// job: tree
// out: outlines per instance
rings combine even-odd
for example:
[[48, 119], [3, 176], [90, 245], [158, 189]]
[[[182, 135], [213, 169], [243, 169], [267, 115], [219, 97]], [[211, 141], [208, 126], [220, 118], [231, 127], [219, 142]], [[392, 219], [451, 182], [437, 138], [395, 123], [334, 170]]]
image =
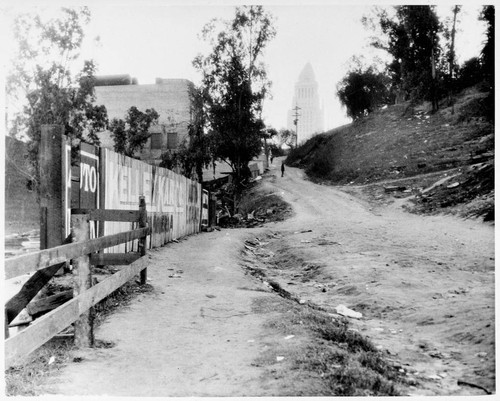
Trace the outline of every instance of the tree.
[[203, 92], [198, 88], [194, 87], [190, 89], [191, 109], [191, 121], [188, 127], [189, 141], [188, 154], [189, 154], [188, 158], [192, 160], [198, 179], [198, 182], [203, 183], [203, 168], [207, 168], [212, 158], [209, 151], [209, 140], [205, 132], [207, 122], [206, 121], [206, 114], [204, 108]]
[[296, 134], [293, 130], [285, 129], [281, 129], [278, 133], [278, 137], [279, 145], [280, 149], [283, 145], [289, 146], [288, 147], [292, 148], [295, 146], [296, 140]]
[[191, 120], [188, 126], [188, 140], [183, 141], [175, 152], [168, 151], [163, 153], [161, 157], [162, 159], [160, 166], [173, 170], [177, 170], [186, 177], [192, 178], [193, 168], [199, 182], [203, 183], [203, 168], [207, 168], [212, 158], [210, 153], [209, 138], [205, 133], [206, 123], [206, 117], [204, 109], [203, 95], [200, 89], [192, 86], [189, 93], [191, 102]]
[[486, 21], [487, 25], [486, 36], [486, 40], [480, 56], [480, 60], [483, 67], [483, 72], [490, 86], [490, 90], [494, 90], [495, 61], [495, 7], [490, 5], [488, 6], [484, 6], [480, 15], [480, 19]]
[[272, 158], [273, 158], [286, 155], [285, 154], [285, 152], [281, 147], [274, 143], [271, 143], [269, 146], [270, 153]]
[[390, 78], [385, 74], [376, 72], [371, 66], [365, 70], [358, 69], [349, 72], [337, 86], [337, 93], [340, 100], [347, 110], [347, 115], [354, 119], [356, 119], [371, 112], [382, 105], [390, 102], [391, 98], [389, 90], [390, 82]]
[[473, 57], [462, 64], [459, 69], [457, 73], [456, 84], [457, 89], [460, 90], [470, 87], [477, 84], [483, 80], [482, 67], [481, 63], [478, 57]]
[[444, 47], [444, 60], [441, 60], [443, 73], [443, 84], [448, 96], [448, 102], [452, 107], [451, 111], [454, 115], [454, 105], [453, 94], [458, 90], [456, 80], [459, 68], [456, 62], [455, 43], [456, 32], [457, 30], [458, 15], [461, 10], [462, 6], [454, 5], [451, 11], [453, 16], [445, 18], [442, 28], [442, 32], [445, 40], [446, 40]]
[[124, 154], [130, 157], [135, 157], [136, 152], [142, 150], [145, 144], [151, 135], [149, 132], [150, 127], [158, 122], [159, 115], [154, 108], [142, 112], [133, 105], [128, 111], [125, 120], [114, 118], [109, 125], [109, 129], [114, 142], [114, 151]]
[[484, 6], [481, 13], [480, 18], [481, 19], [487, 22], [486, 41], [480, 55], [480, 59], [482, 66], [482, 70], [486, 81], [488, 85], [489, 93], [487, 101], [487, 117], [494, 122], [495, 120], [495, 7], [490, 5], [488, 6]]
[[278, 136], [278, 131], [274, 128], [270, 127], [265, 129], [264, 129], [261, 135], [264, 143], [264, 150], [267, 162], [269, 162], [269, 159], [271, 152], [270, 144], [267, 142]]
[[92, 143], [99, 144], [97, 132], [106, 128], [108, 122], [106, 108], [102, 106], [95, 105], [94, 84], [95, 67], [92, 61], [84, 61], [82, 69], [75, 74], [73, 72], [79, 62], [79, 53], [84, 37], [84, 29], [90, 20], [90, 12], [87, 7], [77, 8], [61, 8], [59, 17], [43, 20], [39, 15], [21, 14], [16, 17], [13, 30], [17, 45], [10, 73], [7, 78], [7, 90], [9, 103], [23, 102], [22, 111], [15, 116], [10, 132], [13, 137], [25, 137], [28, 141], [28, 152], [31, 171], [32, 183], [37, 189], [39, 180], [38, 153], [42, 124], [56, 124], [64, 126], [67, 135], [75, 146], [82, 140]]
[[[373, 40], [372, 45], [380, 49], [386, 50], [392, 57], [392, 61], [389, 65], [389, 70], [394, 86], [404, 93], [405, 97], [414, 100], [432, 100], [434, 109], [437, 109], [437, 60], [439, 59], [441, 50], [439, 44], [438, 33], [441, 27], [433, 6], [422, 5], [416, 6], [394, 6], [395, 15], [390, 15], [386, 9], [377, 9], [378, 26], [380, 27], [383, 37]], [[363, 22], [368, 26], [368, 19], [364, 18]]]
[[456, 31], [457, 15], [461, 10], [461, 6], [455, 5], [453, 8], [453, 19], [452, 26], [449, 39], [450, 39], [449, 52], [448, 51], [449, 73], [449, 78], [451, 84], [454, 77], [454, 71], [456, 71], [455, 52], [455, 41]]
[[249, 174], [248, 163], [261, 152], [261, 135], [264, 125], [261, 116], [263, 102], [270, 86], [262, 59], [263, 53], [267, 44], [275, 35], [271, 15], [264, 11], [263, 6], [245, 6], [236, 8], [234, 19], [227, 21], [214, 20], [203, 28], [203, 37], [213, 48], [208, 55], [196, 57], [193, 63], [202, 76], [201, 89], [205, 106], [211, 151], [214, 159], [222, 159], [231, 166], [237, 188]]

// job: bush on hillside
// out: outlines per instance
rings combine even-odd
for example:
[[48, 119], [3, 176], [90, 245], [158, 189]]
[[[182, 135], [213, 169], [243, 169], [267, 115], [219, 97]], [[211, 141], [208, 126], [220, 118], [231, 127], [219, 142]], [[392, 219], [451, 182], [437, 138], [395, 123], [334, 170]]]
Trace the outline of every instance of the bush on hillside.
[[457, 76], [456, 89], [461, 90], [466, 88], [471, 87], [481, 82], [483, 79], [482, 69], [480, 61], [477, 57], [474, 57], [466, 61], [465, 61], [459, 70]]
[[270, 153], [272, 157], [277, 157], [284, 156], [286, 153], [282, 148], [277, 145], [273, 143], [269, 144], [271, 145], [268, 145]]
[[333, 162], [328, 147], [323, 147], [322, 149], [314, 153], [311, 158], [305, 171], [308, 176], [315, 177], [322, 179], [328, 178], [333, 169]]
[[490, 94], [487, 97], [471, 99], [462, 106], [458, 108], [458, 115], [457, 122], [461, 123], [464, 122], [469, 122], [475, 118], [479, 117], [483, 117], [491, 121], [493, 119], [494, 113], [493, 103]]
[[328, 135], [324, 133], [316, 135], [305, 142], [296, 148], [292, 148], [289, 153], [286, 160], [286, 164], [291, 166], [298, 167], [304, 166], [308, 161], [308, 157], [315, 152], [316, 149], [323, 147], [328, 140]]
[[389, 91], [390, 83], [390, 77], [384, 74], [375, 71], [370, 67], [364, 71], [360, 69], [354, 71], [350, 71], [337, 86], [337, 93], [341, 102], [347, 109], [347, 115], [354, 119], [361, 117], [373, 111], [380, 106], [390, 103], [394, 100]]

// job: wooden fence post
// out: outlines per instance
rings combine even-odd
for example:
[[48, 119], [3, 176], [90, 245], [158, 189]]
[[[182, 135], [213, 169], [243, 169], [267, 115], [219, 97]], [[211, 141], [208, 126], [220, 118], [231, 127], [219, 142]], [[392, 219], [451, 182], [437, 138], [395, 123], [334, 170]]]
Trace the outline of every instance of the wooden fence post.
[[65, 212], [64, 201], [66, 184], [65, 173], [63, 166], [64, 136], [64, 127], [60, 125], [42, 125], [39, 152], [40, 186], [41, 227], [40, 238], [40, 249], [46, 249], [61, 245], [66, 237], [65, 228]]
[[9, 324], [7, 316], [7, 312], [5, 309], [4, 314], [4, 338], [7, 339], [9, 338]]
[[[139, 196], [139, 209], [140, 213], [139, 220], [139, 228], [147, 227], [147, 214], [145, 198], [144, 196]], [[146, 244], [147, 246], [146, 236], [142, 237], [144, 238], [139, 239], [139, 252], [141, 257], [146, 256]], [[146, 284], [147, 280], [147, 270], [146, 268], [141, 271], [140, 276], [140, 281], [141, 285]]]
[[[80, 315], [80, 319], [74, 322], [74, 337], [75, 345], [80, 348], [93, 346], [94, 342], [93, 322], [94, 316], [94, 308], [90, 308], [89, 310]], [[73, 260], [74, 290], [74, 298], [92, 287], [92, 277], [90, 267], [90, 255], [86, 254], [79, 257]], [[90, 230], [89, 215], [72, 215], [71, 219], [73, 242], [81, 242], [90, 240]]]
[[217, 211], [216, 206], [217, 202], [215, 194], [212, 192], [210, 192], [209, 199], [209, 226], [212, 227], [217, 225], [218, 224], [217, 219]]

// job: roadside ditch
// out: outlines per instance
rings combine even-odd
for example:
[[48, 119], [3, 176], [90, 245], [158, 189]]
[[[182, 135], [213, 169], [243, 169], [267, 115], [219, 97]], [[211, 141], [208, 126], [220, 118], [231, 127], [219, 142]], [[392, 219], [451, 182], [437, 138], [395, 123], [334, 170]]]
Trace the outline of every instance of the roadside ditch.
[[[263, 236], [249, 239], [245, 241], [241, 256], [241, 267], [249, 274], [260, 279], [271, 291], [279, 295], [282, 300], [276, 300], [272, 308], [267, 304], [267, 309], [283, 312], [271, 317], [267, 323], [268, 327], [290, 337], [298, 337], [302, 340], [295, 342], [293, 352], [282, 350], [283, 358], [287, 358], [287, 373], [294, 392], [288, 395], [315, 396], [390, 396], [411, 395], [411, 385], [417, 385], [415, 381], [398, 361], [391, 360], [386, 352], [380, 349], [351, 325], [347, 316], [354, 311], [345, 308], [340, 310], [312, 302], [284, 288], [276, 277], [275, 271], [286, 269], [292, 270], [306, 281], [314, 279], [315, 269], [304, 265], [300, 259], [289, 254], [286, 262], [277, 262], [275, 254], [266, 247], [272, 241], [280, 238], [280, 232], [267, 231]], [[268, 375], [278, 375], [274, 361], [267, 361]], [[297, 380], [301, 383], [309, 383], [304, 386], [298, 386], [294, 384]], [[259, 312], [262, 306], [257, 304], [254, 311]]]

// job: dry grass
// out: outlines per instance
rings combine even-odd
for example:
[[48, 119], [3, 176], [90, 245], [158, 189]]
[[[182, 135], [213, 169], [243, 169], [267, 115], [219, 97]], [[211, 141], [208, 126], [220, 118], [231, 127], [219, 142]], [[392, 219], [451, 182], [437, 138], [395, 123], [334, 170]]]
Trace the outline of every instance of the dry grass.
[[10, 367], [5, 373], [5, 381], [6, 387], [5, 392], [7, 396], [37, 396], [43, 394], [43, 385], [47, 378], [70, 361], [72, 352], [74, 348], [72, 339], [54, 339], [51, 340], [28, 356], [22, 365]]
[[[267, 313], [271, 315], [267, 323], [269, 329], [282, 335], [292, 334], [303, 339], [292, 347], [284, 346], [282, 342], [270, 345], [274, 347], [272, 352], [268, 351], [255, 361], [255, 366], [264, 366], [275, 376], [279, 373], [274, 354], [284, 355], [287, 362], [287, 369], [290, 385], [285, 395], [328, 396], [394, 396], [401, 395], [401, 389], [404, 385], [404, 377], [384, 359], [384, 355], [366, 338], [351, 329], [345, 319], [338, 319], [320, 311], [277, 296], [270, 296], [254, 300], [254, 311], [258, 313]], [[299, 377], [301, 386], [293, 384]]]

